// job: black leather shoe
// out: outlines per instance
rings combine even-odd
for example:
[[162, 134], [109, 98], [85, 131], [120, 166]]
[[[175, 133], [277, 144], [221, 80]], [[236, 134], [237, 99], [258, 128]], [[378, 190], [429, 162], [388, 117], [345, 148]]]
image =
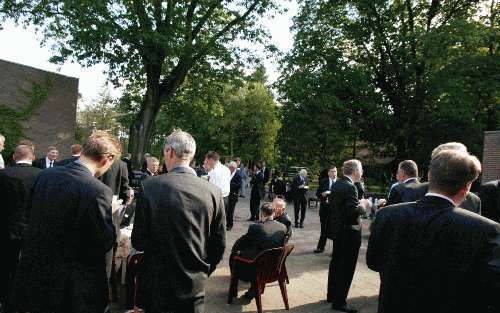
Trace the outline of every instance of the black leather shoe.
[[232, 227], [226, 227], [226, 231], [231, 231]]
[[298, 226], [301, 228], [304, 228], [303, 224], [302, 223]]
[[333, 311], [334, 310], [349, 313], [357, 313], [358, 311], [358, 310], [353, 308], [347, 304], [345, 304], [342, 306], [336, 306], [334, 303], [332, 306]]
[[254, 219], [255, 218], [251, 217], [250, 218], [245, 221], [254, 221]]
[[318, 254], [319, 253], [323, 253], [324, 251], [324, 249], [318, 249], [314, 250], [314, 253]]
[[251, 289], [249, 290], [246, 292], [245, 291], [244, 298], [245, 298], [249, 300], [253, 299], [253, 297], [254, 299], [256, 295], [254, 290]]
[[297, 228], [299, 228], [299, 224], [297, 223], [295, 223], [294, 227]]

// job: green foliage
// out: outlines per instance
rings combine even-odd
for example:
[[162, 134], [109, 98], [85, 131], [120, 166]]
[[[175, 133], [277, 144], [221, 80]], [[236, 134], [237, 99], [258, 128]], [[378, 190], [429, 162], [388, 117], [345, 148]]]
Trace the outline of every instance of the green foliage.
[[21, 90], [27, 100], [25, 104], [16, 103], [6, 104], [0, 104], [0, 116], [2, 117], [0, 120], [0, 133], [6, 137], [5, 155], [11, 155], [19, 141], [23, 139], [28, 139], [24, 133], [24, 127], [23, 125], [33, 114], [47, 99], [52, 83], [50, 79], [47, 76], [43, 83], [32, 82], [31, 90]]
[[107, 88], [103, 88], [99, 95], [99, 99], [94, 103], [78, 110], [76, 121], [76, 138], [77, 142], [84, 143], [94, 129], [104, 130], [108, 131], [117, 137], [122, 137], [126, 130], [119, 122], [119, 119], [121, 115], [116, 109], [116, 105]]
[[398, 1], [376, 0], [351, 0], [339, 1], [305, 0], [300, 2], [299, 14], [294, 18], [295, 47], [282, 61], [282, 80], [278, 86], [282, 103], [283, 127], [280, 133], [280, 147], [287, 159], [283, 162], [323, 164], [345, 158], [356, 139], [365, 141], [373, 152], [395, 156], [395, 162], [405, 158], [411, 158], [426, 166], [431, 151], [436, 145], [448, 141], [462, 141], [476, 154], [481, 154], [482, 137], [485, 130], [496, 130], [500, 125], [499, 104], [500, 77], [498, 3], [492, 0], [474, 1], [463, 0], [451, 1], [404, 0]]

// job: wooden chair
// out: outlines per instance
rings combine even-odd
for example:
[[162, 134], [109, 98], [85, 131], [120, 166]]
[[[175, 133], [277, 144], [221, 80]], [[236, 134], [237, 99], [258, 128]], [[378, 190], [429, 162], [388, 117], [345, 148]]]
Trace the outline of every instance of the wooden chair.
[[237, 269], [236, 262], [239, 262], [245, 264], [250, 267], [255, 266], [255, 276], [251, 282], [251, 290], [254, 290], [256, 295], [256, 303], [258, 312], [262, 313], [262, 306], [261, 295], [264, 293], [265, 285], [273, 282], [278, 281], [286, 310], [289, 310], [289, 306], [286, 285], [289, 282], [286, 267], [286, 260], [288, 256], [295, 247], [292, 245], [285, 245], [284, 247], [280, 248], [269, 249], [262, 252], [253, 260], [238, 256], [234, 258], [235, 265], [231, 270], [231, 280], [228, 295], [228, 304], [232, 303], [233, 298], [237, 296], [237, 288], [240, 277]]

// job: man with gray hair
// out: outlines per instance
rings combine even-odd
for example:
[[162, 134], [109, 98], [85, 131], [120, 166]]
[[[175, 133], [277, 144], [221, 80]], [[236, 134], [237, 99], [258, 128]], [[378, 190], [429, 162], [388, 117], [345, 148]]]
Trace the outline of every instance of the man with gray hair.
[[165, 140], [164, 149], [164, 159], [168, 170], [168, 174], [152, 177], [143, 181], [143, 191], [138, 195], [131, 243], [136, 250], [144, 251], [144, 262], [138, 285], [144, 307], [147, 313], [170, 312], [187, 313], [204, 311], [205, 284], [208, 277], [214, 270], [222, 258], [225, 248], [225, 223], [224, 204], [220, 189], [216, 186], [197, 177], [195, 172], [189, 165], [195, 153], [196, 147], [195, 141], [189, 133], [175, 129]]
[[[481, 200], [478, 196], [471, 192], [468, 192], [460, 207], [466, 210], [479, 214], [481, 214]], [[447, 150], [459, 151], [461, 152], [468, 153], [467, 148], [464, 144], [456, 142], [448, 142], [438, 146], [432, 151], [431, 156], [431, 161], [441, 152]], [[412, 196], [407, 197], [406, 202], [420, 200], [428, 191], [429, 187], [429, 183], [422, 183], [415, 191]]]
[[[305, 219], [307, 204], [307, 192], [309, 188], [308, 183], [309, 185], [309, 180], [307, 177], [307, 170], [302, 168], [292, 181], [291, 188], [293, 196], [294, 207], [294, 211], [295, 227], [298, 228], [298, 227], [303, 228], [303, 223]], [[299, 213], [300, 215], [300, 225], [299, 222]]]
[[419, 201], [387, 206], [378, 212], [369, 241], [366, 260], [369, 268], [380, 273], [381, 280], [378, 313], [406, 312], [500, 312], [498, 294], [500, 294], [500, 225], [493, 221], [460, 208], [474, 180], [478, 177], [481, 167], [478, 159], [463, 151], [446, 149], [434, 154], [430, 165], [428, 193]]
[[225, 211], [226, 215], [226, 230], [230, 231], [233, 226], [233, 221], [235, 206], [238, 201], [240, 188], [241, 188], [242, 180], [240, 173], [237, 169], [237, 164], [235, 161], [231, 161], [227, 164], [230, 171], [230, 190], [228, 198], [228, 204]]

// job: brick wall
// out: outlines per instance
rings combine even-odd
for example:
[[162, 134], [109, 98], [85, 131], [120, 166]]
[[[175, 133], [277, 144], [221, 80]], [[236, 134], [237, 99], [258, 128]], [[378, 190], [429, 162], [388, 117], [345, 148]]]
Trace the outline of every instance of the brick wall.
[[70, 146], [74, 143], [75, 137], [76, 115], [76, 108], [78, 96], [78, 79], [2, 60], [0, 60], [0, 103], [17, 108], [27, 103], [27, 98], [23, 90], [31, 92], [33, 81], [44, 87], [48, 79], [50, 82], [50, 87], [47, 99], [31, 116], [24, 124], [24, 134], [35, 143], [37, 157], [41, 157], [45, 155], [47, 148], [52, 145], [56, 146], [60, 152], [60, 159], [70, 156]]
[[484, 136], [484, 140], [482, 172], [482, 183], [485, 183], [494, 180], [500, 179], [500, 131], [487, 131]]

